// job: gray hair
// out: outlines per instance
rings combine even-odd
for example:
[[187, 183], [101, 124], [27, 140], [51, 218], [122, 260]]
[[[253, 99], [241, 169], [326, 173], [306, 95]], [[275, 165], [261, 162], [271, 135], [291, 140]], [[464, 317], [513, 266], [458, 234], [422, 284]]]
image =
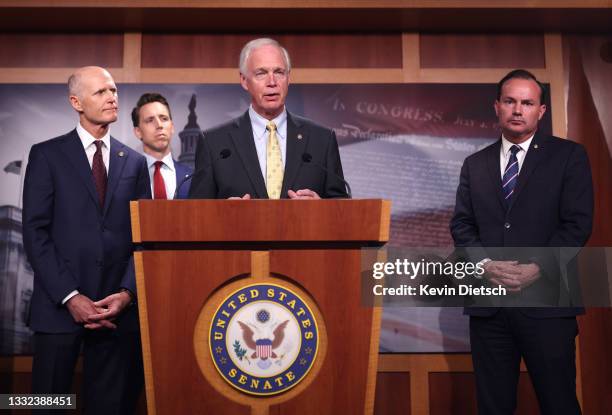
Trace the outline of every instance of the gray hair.
[[108, 71], [104, 68], [97, 66], [85, 66], [83, 67], [77, 68], [69, 78], [67, 83], [69, 96], [76, 96], [81, 100], [82, 90], [83, 76], [90, 75], [92, 71], [102, 72], [106, 75], [108, 75], [112, 81], [112, 77]]
[[250, 41], [243, 47], [240, 54], [239, 65], [239, 69], [241, 74], [246, 75], [247, 69], [247, 62], [250, 55], [254, 50], [260, 48], [260, 47], [269, 45], [274, 46], [280, 49], [284, 58], [286, 66], [287, 72], [291, 72], [291, 63], [289, 55], [286, 49], [277, 41], [273, 39], [269, 38], [259, 38]]
[[69, 77], [67, 85], [68, 87], [68, 92], [69, 96], [73, 96], [73, 95], [78, 97], [81, 98], [80, 90], [81, 78], [81, 74], [77, 72], [75, 72]]

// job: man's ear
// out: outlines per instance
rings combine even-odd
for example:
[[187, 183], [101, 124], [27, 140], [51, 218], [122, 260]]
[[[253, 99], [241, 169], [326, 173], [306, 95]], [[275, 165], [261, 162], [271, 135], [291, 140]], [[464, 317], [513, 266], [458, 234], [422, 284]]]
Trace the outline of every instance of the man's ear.
[[70, 103], [73, 108], [78, 112], [83, 112], [83, 109], [79, 98], [75, 95], [70, 95], [69, 98]]
[[133, 130], [135, 136], [142, 141], [142, 133], [140, 128], [138, 127], [134, 127]]
[[539, 113], [538, 120], [541, 120], [547, 109], [546, 105], [542, 104], [539, 108]]
[[242, 87], [245, 91], [246, 91], [250, 90], [248, 89], [247, 78], [241, 73], [239, 74], [240, 78], [240, 83]]

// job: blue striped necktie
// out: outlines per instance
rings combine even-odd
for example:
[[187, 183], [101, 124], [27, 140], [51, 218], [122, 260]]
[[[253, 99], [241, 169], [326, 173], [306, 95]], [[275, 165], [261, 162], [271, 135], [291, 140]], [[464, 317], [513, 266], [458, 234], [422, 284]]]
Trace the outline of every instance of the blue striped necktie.
[[519, 167], [518, 160], [516, 154], [522, 149], [517, 145], [513, 145], [510, 149], [511, 154], [508, 161], [506, 168], [503, 175], [502, 182], [502, 189], [506, 208], [508, 208], [513, 194], [518, 177], [519, 171]]

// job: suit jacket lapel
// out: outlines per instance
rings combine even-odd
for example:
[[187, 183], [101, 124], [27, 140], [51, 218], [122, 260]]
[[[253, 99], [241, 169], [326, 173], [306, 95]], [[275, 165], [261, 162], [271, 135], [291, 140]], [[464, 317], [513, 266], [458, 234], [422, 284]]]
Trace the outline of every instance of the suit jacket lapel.
[[177, 161], [173, 160], [174, 164], [176, 180], [176, 185], [178, 186], [188, 175], [188, 171], [181, 166], [183, 165], [179, 165]]
[[[189, 170], [180, 164], [175, 160], [173, 160], [174, 164], [176, 180], [177, 197], [178, 199], [187, 198], [188, 194], [185, 193], [189, 186], [187, 182], [190, 180], [185, 180], [189, 175]], [[182, 185], [179, 190], [179, 184], [180, 186], [182, 182]]]
[[82, 181], [96, 206], [100, 209], [100, 205], [98, 196], [93, 178], [91, 167], [89, 164], [83, 145], [75, 129], [69, 133], [68, 133], [61, 146], [62, 150], [73, 167], [76, 171], [78, 176]]
[[495, 193], [502, 209], [506, 210], [502, 188], [502, 183], [500, 165], [501, 137], [489, 150], [487, 157], [487, 162], [489, 173], [489, 177], [491, 181]]
[[124, 145], [118, 141], [111, 137], [111, 145], [109, 157], [108, 180], [106, 195], [105, 194], [104, 216], [108, 210], [108, 209], [115, 190], [120, 179], [129, 153], [124, 150]]
[[254, 141], [250, 118], [247, 111], [243, 116], [238, 119], [234, 130], [230, 133], [232, 140], [249, 178], [256, 194], [251, 196], [258, 198], [266, 198], [268, 197], [264, 179], [261, 170]]
[[[303, 125], [299, 120], [293, 118], [290, 113], [287, 113], [286, 160], [281, 194], [281, 198], [286, 198], [288, 190], [292, 188], [300, 168], [302, 165], [302, 157], [307, 147], [307, 143], [309, 138]], [[295, 191], [299, 189], [291, 189]]]
[[520, 196], [521, 191], [522, 191], [531, 175], [537, 167], [542, 159], [545, 149], [543, 145], [544, 138], [537, 132], [531, 142], [530, 146], [521, 168], [509, 208], [508, 210], [512, 209], [515, 202]]

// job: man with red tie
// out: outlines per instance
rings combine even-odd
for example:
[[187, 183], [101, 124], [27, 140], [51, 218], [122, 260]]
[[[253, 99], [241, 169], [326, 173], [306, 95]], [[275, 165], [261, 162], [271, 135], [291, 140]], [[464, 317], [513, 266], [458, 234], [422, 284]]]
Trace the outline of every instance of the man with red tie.
[[157, 93], [146, 93], [141, 96], [132, 112], [132, 120], [136, 137], [142, 141], [151, 181], [151, 189], [154, 199], [173, 199], [176, 192], [176, 199], [186, 199], [189, 193], [191, 170], [188, 166], [180, 163], [172, 158], [170, 145], [174, 130], [170, 107], [165, 97]]
[[31, 303], [29, 325], [34, 332], [34, 352], [32, 374], [32, 392], [42, 394], [66, 394], [71, 392], [73, 374], [79, 353], [83, 353], [83, 391], [77, 398], [83, 405], [85, 414], [132, 414], [141, 391], [143, 381], [137, 308], [133, 304], [136, 293], [129, 201], [150, 198], [146, 161], [141, 155], [110, 136], [110, 124], [116, 121], [118, 110], [117, 88], [110, 73], [103, 68], [91, 66], [77, 69], [68, 81], [69, 102], [78, 115], [77, 127], [67, 134], [33, 145], [30, 151], [25, 180], [23, 202], [23, 226], [24, 246], [34, 273], [34, 286]]

